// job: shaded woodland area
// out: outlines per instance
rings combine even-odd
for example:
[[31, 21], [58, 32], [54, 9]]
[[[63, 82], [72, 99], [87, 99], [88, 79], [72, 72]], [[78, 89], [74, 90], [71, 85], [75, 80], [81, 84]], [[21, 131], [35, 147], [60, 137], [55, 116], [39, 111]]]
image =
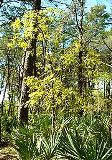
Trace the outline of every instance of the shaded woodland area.
[[0, 0], [0, 24], [1, 28], [0, 33], [0, 100], [0, 160], [6, 159], [31, 160], [112, 160], [112, 13], [112, 6], [105, 6], [106, 2], [103, 4], [97, 4], [90, 8], [85, 0], [65, 0], [67, 1], [59, 0]]

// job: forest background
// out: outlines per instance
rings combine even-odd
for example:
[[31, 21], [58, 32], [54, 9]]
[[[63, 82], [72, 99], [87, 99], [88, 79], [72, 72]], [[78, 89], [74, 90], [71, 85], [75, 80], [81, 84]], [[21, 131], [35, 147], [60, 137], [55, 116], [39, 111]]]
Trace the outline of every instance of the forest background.
[[91, 1], [79, 0], [65, 1], [51, 0], [47, 1], [35, 0], [16, 0], [12, 1], [6, 0], [0, 2], [1, 17], [0, 20], [1, 29], [0, 34], [0, 84], [1, 88], [0, 123], [0, 145], [2, 149], [5, 146], [10, 146], [15, 149], [20, 159], [27, 160], [43, 159], [47, 160], [54, 159], [85, 160], [111, 160], [112, 158], [112, 72], [112, 17], [111, 13], [112, 9], [112, 5], [111, 1]]

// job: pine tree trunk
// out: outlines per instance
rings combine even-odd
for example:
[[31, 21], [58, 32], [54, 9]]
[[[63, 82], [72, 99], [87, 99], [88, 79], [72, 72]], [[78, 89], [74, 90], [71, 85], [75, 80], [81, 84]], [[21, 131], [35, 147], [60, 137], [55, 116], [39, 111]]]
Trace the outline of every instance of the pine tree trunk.
[[83, 47], [83, 19], [84, 5], [84, 1], [82, 0], [83, 1], [79, 2], [80, 8], [80, 21], [78, 18], [78, 12], [76, 8], [76, 14], [75, 12], [76, 16], [76, 20], [77, 26], [79, 33], [79, 37], [80, 49], [78, 59], [79, 66], [78, 69], [78, 86], [80, 95], [82, 95], [83, 91], [84, 80], [83, 77], [84, 79], [83, 72], [83, 66], [82, 65], [83, 61], [82, 60], [84, 52]]
[[5, 97], [5, 95], [7, 87], [7, 82], [4, 89], [2, 101], [0, 105], [0, 147], [2, 144], [2, 119], [4, 109], [3, 111], [3, 109]]
[[28, 121], [28, 105], [26, 103], [29, 99], [28, 94], [28, 90], [29, 90], [24, 81], [24, 79], [28, 77], [28, 76], [32, 76], [33, 74], [33, 58], [31, 52], [32, 51], [26, 51], [26, 54], [24, 55], [25, 57], [23, 58], [24, 60], [23, 72], [23, 76], [21, 90], [20, 104], [19, 109], [19, 118], [21, 122], [23, 122], [27, 123]]
[[[76, 21], [79, 32], [79, 37], [80, 49], [78, 57], [78, 64], [79, 62], [78, 71], [78, 87], [80, 96], [84, 95], [83, 94], [84, 84], [85, 82], [84, 81], [85, 77], [83, 71], [84, 73], [83, 66], [83, 61], [84, 51], [83, 46], [84, 48], [83, 43], [83, 19], [84, 5], [84, 1], [82, 0], [83, 1], [79, 1], [80, 9], [80, 19], [78, 19], [78, 12], [76, 8]], [[82, 116], [84, 111], [82, 108], [81, 108], [79, 112], [79, 115]]]
[[[22, 62], [23, 64], [22, 82], [21, 91], [20, 104], [18, 114], [20, 122], [24, 123], [28, 123], [28, 106], [27, 102], [29, 99], [29, 89], [24, 82], [24, 79], [28, 77], [29, 76], [36, 76], [36, 64], [35, 66], [36, 58], [36, 46], [37, 38], [37, 34], [35, 34], [34, 37], [35, 38], [31, 40], [31, 48], [28, 48], [25, 53], [23, 59], [24, 62]], [[33, 9], [35, 12], [40, 10], [41, 8], [41, 0], [34, 0]], [[35, 22], [34, 27], [35, 29], [37, 21]]]

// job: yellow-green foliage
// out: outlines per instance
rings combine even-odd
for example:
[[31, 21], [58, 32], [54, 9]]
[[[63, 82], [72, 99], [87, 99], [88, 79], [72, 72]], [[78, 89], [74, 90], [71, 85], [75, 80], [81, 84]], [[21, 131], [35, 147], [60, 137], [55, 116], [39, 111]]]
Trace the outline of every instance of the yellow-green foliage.
[[[83, 38], [83, 46], [81, 46], [80, 39], [76, 39], [68, 45], [66, 43], [65, 36], [63, 32], [64, 25], [63, 21], [64, 13], [60, 9], [47, 8], [49, 9], [38, 11], [40, 12], [30, 11], [26, 12], [21, 19], [16, 19], [12, 24], [13, 29], [14, 33], [13, 39], [8, 44], [8, 48], [10, 49], [14, 47], [19, 47], [23, 49], [27, 49], [31, 47], [31, 40], [36, 37], [38, 42], [37, 51], [38, 60], [36, 63], [37, 68], [38, 78], [30, 77], [27, 78], [26, 83], [30, 89], [30, 96], [29, 94], [30, 99], [28, 102], [32, 107], [37, 106], [48, 112], [54, 107], [62, 111], [68, 109], [72, 113], [76, 112], [82, 108], [86, 111], [90, 112], [91, 111], [100, 110], [104, 104], [102, 100], [102, 104], [99, 104], [99, 99], [103, 98], [98, 94], [94, 94], [92, 90], [84, 90], [84, 93], [81, 95], [79, 94], [78, 89], [76, 82], [78, 78], [78, 73], [79, 61], [78, 57], [80, 51], [83, 51], [82, 62], [81, 66], [83, 67], [84, 76], [92, 82], [98, 79], [100, 74], [101, 70], [99, 70], [101, 64], [100, 61], [100, 57], [99, 53], [95, 50], [91, 48], [87, 47], [85, 49], [84, 42]], [[65, 40], [65, 45], [64, 49], [62, 46]], [[43, 48], [46, 49], [44, 54]], [[45, 63], [43, 66], [43, 61]]]
[[35, 39], [35, 35], [38, 35], [37, 38], [38, 41], [44, 41], [49, 40], [54, 37], [55, 41], [53, 42], [58, 45], [58, 43], [60, 36], [61, 26], [60, 25], [57, 29], [57, 34], [55, 31], [54, 34], [51, 34], [53, 30], [52, 29], [52, 25], [56, 23], [57, 19], [61, 19], [60, 18], [62, 15], [62, 10], [50, 8], [47, 8], [49, 9], [38, 11], [40, 12], [30, 11], [26, 12], [21, 19], [17, 18], [14, 23], [13, 21], [11, 25], [12, 26], [14, 33], [13, 39], [8, 43], [7, 47], [10, 49], [18, 46], [24, 49], [30, 47], [31, 41], [34, 37]]
[[[30, 87], [30, 92], [31, 92], [29, 96], [30, 96], [30, 103], [32, 106], [37, 105], [42, 105], [39, 107], [43, 107], [44, 110], [49, 111], [54, 107], [64, 109], [65, 105], [67, 105], [69, 107], [74, 107], [73, 104], [73, 100], [72, 102], [73, 94], [75, 98], [75, 90], [74, 92], [73, 88], [68, 88], [68, 89], [64, 87], [64, 86], [59, 78], [55, 78], [53, 74], [50, 75], [46, 77], [42, 80], [36, 79], [38, 78], [31, 77], [27, 78], [26, 84]], [[41, 104], [38, 103], [41, 101]]]
[[87, 50], [86, 48], [86, 52], [83, 58], [83, 65], [86, 70], [86, 73], [85, 73], [87, 77], [91, 79], [91, 78], [94, 79], [99, 77], [100, 67], [101, 64], [100, 55], [99, 53], [92, 49], [88, 48]]

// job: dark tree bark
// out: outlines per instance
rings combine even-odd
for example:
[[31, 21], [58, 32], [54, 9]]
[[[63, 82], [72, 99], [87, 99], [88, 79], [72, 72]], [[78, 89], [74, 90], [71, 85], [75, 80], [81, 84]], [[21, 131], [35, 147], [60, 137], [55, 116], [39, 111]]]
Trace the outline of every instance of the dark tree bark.
[[[80, 95], [82, 95], [83, 89], [83, 71], [82, 62], [83, 52], [84, 54], [83, 47], [83, 19], [84, 5], [84, 0], [79, 0], [77, 3], [79, 4], [77, 5], [76, 3], [75, 9], [74, 7], [75, 12], [74, 10], [75, 14], [76, 24], [79, 34], [79, 38], [78, 38], [80, 45], [80, 49], [78, 57], [78, 87]], [[80, 13], [80, 18], [79, 15], [79, 11]]]
[[106, 98], [106, 82], [104, 80], [104, 98]]
[[[75, 15], [77, 28], [79, 33], [79, 37], [78, 39], [80, 46], [78, 57], [78, 88], [80, 96], [84, 95], [83, 94], [83, 90], [85, 86], [86, 82], [85, 81], [86, 79], [83, 72], [84, 72], [83, 67], [83, 56], [85, 52], [84, 53], [83, 38], [83, 31], [84, 33], [83, 28], [83, 20], [84, 14], [83, 16], [84, 12], [84, 0], [78, 0], [78, 6], [76, 3], [75, 11]], [[81, 117], [83, 114], [84, 110], [82, 109], [80, 109], [79, 114]]]
[[[35, 66], [36, 58], [36, 45], [38, 33], [37, 32], [34, 36], [34, 39], [31, 40], [31, 48], [29, 48], [27, 49], [25, 54], [23, 55], [26, 57], [23, 57], [23, 65], [22, 69], [23, 68], [22, 78], [21, 95], [20, 101], [19, 112], [19, 118], [20, 122], [24, 123], [28, 123], [28, 106], [27, 102], [29, 99], [29, 89], [24, 82], [24, 79], [28, 77], [29, 76], [36, 76], [37, 72], [36, 71], [36, 64]], [[33, 0], [33, 9], [36, 13], [36, 10], [38, 15], [38, 12], [41, 8], [41, 0]], [[35, 29], [37, 21], [35, 22], [34, 27]]]

